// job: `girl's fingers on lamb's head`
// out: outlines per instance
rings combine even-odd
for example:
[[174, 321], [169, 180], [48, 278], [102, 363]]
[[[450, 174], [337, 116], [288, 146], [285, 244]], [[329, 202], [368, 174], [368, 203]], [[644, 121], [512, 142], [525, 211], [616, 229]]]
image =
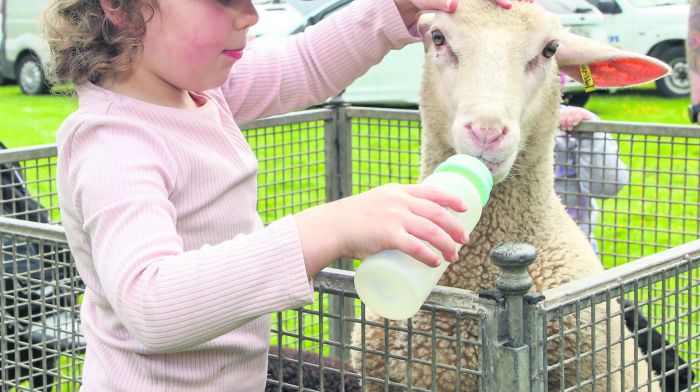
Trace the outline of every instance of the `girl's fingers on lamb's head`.
[[509, 9], [512, 5], [512, 4], [511, 0], [492, 0], [497, 4], [502, 7], [506, 9]]
[[[512, 5], [512, 0], [492, 0], [497, 4], [502, 7], [506, 9], [509, 9]], [[532, 3], [535, 1], [533, 0], [516, 0], [528, 3]]]

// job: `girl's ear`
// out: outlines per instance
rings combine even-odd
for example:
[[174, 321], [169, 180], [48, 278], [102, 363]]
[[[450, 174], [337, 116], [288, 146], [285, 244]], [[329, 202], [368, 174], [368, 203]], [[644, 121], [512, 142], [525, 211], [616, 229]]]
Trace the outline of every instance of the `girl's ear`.
[[100, 0], [100, 4], [103, 11], [105, 15], [112, 24], [121, 30], [127, 27], [127, 20], [126, 16], [123, 11], [115, 9], [113, 5], [113, 0]]
[[620, 87], [636, 85], [660, 78], [669, 73], [670, 69], [666, 64], [654, 58], [636, 53], [624, 51], [603, 43], [567, 32], [561, 35], [560, 45], [555, 55], [560, 71], [587, 86], [596, 87]]

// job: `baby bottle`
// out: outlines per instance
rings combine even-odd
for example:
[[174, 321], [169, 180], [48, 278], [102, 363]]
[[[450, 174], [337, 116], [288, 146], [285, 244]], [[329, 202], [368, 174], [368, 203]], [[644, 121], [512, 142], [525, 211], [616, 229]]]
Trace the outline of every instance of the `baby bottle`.
[[[394, 320], [406, 319], [415, 315], [441, 277], [449, 263], [442, 259], [439, 267], [431, 267], [398, 250], [386, 250], [367, 257], [357, 269], [354, 280], [356, 290], [361, 300], [373, 311], [383, 317]], [[447, 190], [461, 197], [466, 203], [468, 208], [466, 212], [460, 213], [450, 210], [461, 222], [467, 233], [471, 232], [480, 217], [483, 206], [487, 203], [493, 182], [489, 169], [478, 159], [464, 154], [458, 154], [452, 156], [438, 166], [422, 183]], [[429, 245], [432, 250], [439, 253], [435, 248]], [[457, 248], [462, 247], [457, 243]]]

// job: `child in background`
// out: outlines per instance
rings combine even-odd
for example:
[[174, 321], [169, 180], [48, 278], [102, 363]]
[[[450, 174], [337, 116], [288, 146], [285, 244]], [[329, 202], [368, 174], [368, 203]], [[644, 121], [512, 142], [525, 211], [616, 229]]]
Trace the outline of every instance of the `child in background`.
[[[361, 258], [384, 249], [397, 248], [432, 266], [440, 260], [422, 241], [428, 241], [449, 260], [456, 260], [455, 242], [464, 243], [468, 240], [458, 221], [442, 207], [463, 211], [468, 207], [454, 195], [421, 185], [386, 185], [352, 197], [305, 210], [264, 227], [256, 211], [257, 161], [236, 123], [304, 108], [333, 96], [379, 61], [389, 51], [419, 40], [415, 23], [424, 8], [453, 12], [457, 0], [357, 0], [338, 13], [277, 46], [260, 45], [244, 50], [248, 28], [257, 22], [257, 14], [250, 0], [51, 0], [44, 18], [57, 81], [75, 83], [80, 107], [65, 120], [57, 135], [59, 199], [64, 227], [78, 270], [87, 287], [80, 314], [87, 344], [82, 391], [260, 391], [264, 388], [271, 313], [308, 304], [314, 299], [310, 278], [338, 257]], [[507, 9], [511, 0], [492, 0]]]
[[559, 131], [556, 137], [555, 146], [555, 191], [559, 195], [569, 214], [578, 224], [580, 228], [590, 240], [594, 250], [598, 253], [598, 246], [593, 234], [593, 225], [597, 224], [599, 212], [596, 199], [606, 199], [614, 196], [628, 183], [629, 175], [626, 165], [618, 158], [618, 144], [607, 132], [570, 132], [584, 120], [600, 120], [595, 114], [583, 108], [572, 106], [561, 106]]

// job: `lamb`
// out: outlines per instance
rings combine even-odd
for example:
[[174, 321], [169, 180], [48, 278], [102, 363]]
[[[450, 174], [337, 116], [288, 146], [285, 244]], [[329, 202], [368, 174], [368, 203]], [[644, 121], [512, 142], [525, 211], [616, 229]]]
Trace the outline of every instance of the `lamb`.
[[[622, 51], [570, 33], [562, 29], [557, 19], [535, 4], [515, 3], [510, 10], [502, 10], [485, 0], [462, 0], [455, 14], [437, 14], [421, 23], [420, 27], [426, 51], [420, 106], [423, 128], [421, 159], [421, 178], [429, 175], [438, 164], [454, 153], [464, 153], [481, 158], [489, 167], [496, 185], [468, 245], [461, 248], [459, 261], [448, 269], [438, 284], [480, 292], [494, 287], [499, 271], [489, 260], [489, 251], [501, 242], [514, 241], [530, 243], [538, 249], [538, 258], [529, 270], [534, 282], [533, 290], [539, 292], [604, 270], [588, 241], [568, 215], [553, 189], [553, 151], [560, 99], [558, 71], [582, 81], [581, 65], [589, 65], [593, 81], [600, 87], [634, 85], [663, 76], [669, 71], [666, 65], [652, 58]], [[613, 369], [621, 364], [622, 350], [628, 364], [638, 350], [631, 339], [607, 347], [606, 336], [621, 338], [620, 320], [618, 315], [607, 330], [605, 323], [596, 323], [595, 346], [597, 351], [594, 370], [589, 356], [580, 360], [578, 380], [589, 380], [594, 373], [597, 391], [621, 391], [623, 376], [625, 389], [639, 385], [639, 390], [661, 390], [657, 382], [647, 388], [647, 363], [642, 360], [636, 366], [636, 384], [634, 366], [628, 366], [621, 372], [607, 373], [609, 357]], [[407, 357], [407, 334], [391, 329], [386, 340], [384, 328], [367, 325], [363, 331], [358, 325], [353, 332], [353, 344], [359, 346], [364, 338], [369, 353], [352, 352], [352, 365], [372, 377], [408, 384], [406, 362], [390, 358], [385, 365], [383, 356], [370, 350]], [[414, 334], [412, 341], [411, 385], [453, 392], [457, 380], [454, 370], [442, 368], [436, 370], [436, 385], [432, 385], [431, 362], [454, 364], [459, 359], [466, 368], [476, 369], [479, 353], [474, 346], [462, 346], [460, 359], [453, 341], [441, 341], [436, 348], [436, 358], [431, 357], [431, 335]], [[548, 390], [560, 390], [577, 385], [577, 366], [566, 366], [563, 377], [554, 370], [549, 373]], [[563, 340], [550, 342], [547, 347], [549, 360], [558, 363], [560, 344], [567, 359], [576, 355], [576, 340], [569, 334]], [[433, 326], [430, 313], [420, 311], [412, 320], [414, 331], [430, 331]], [[579, 329], [580, 352], [590, 351], [592, 338], [590, 326]], [[455, 324], [439, 315], [436, 324], [437, 334], [454, 335]], [[463, 375], [460, 379], [461, 390], [472, 391], [479, 387], [475, 376]], [[478, 338], [477, 324], [467, 321], [462, 327], [463, 338]], [[381, 323], [385, 320], [367, 309], [367, 320]], [[596, 308], [596, 321], [604, 318], [606, 309], [604, 304]], [[367, 390], [383, 390], [383, 386], [367, 381]], [[582, 324], [591, 319], [590, 310], [581, 312]], [[565, 318], [565, 328], [575, 328], [574, 318]], [[390, 322], [391, 326], [407, 327], [405, 322]], [[581, 390], [592, 390], [590, 383]], [[558, 332], [551, 326], [549, 335]], [[636, 358], [645, 358], [639, 350]]]

